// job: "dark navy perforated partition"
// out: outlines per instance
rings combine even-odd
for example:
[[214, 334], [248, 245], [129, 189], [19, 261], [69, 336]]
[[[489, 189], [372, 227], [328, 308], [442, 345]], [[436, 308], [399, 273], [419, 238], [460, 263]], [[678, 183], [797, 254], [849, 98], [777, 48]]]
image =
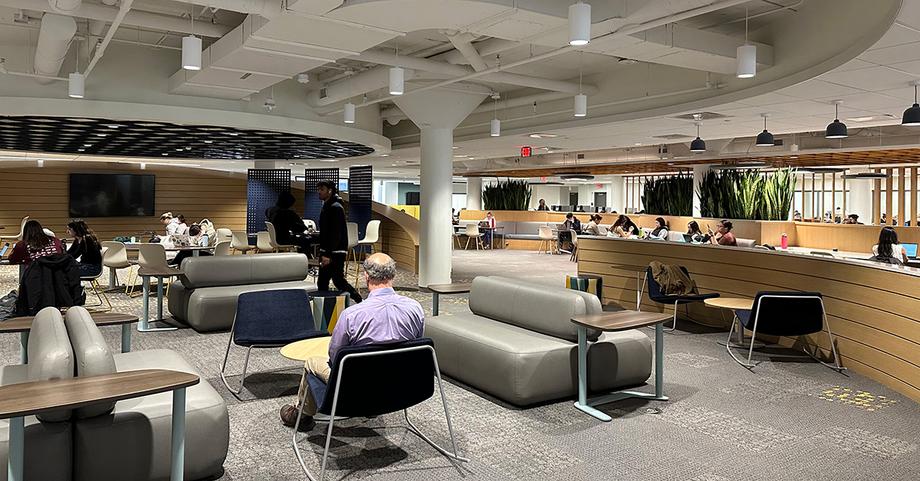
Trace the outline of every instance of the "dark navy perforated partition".
[[249, 169], [247, 187], [247, 233], [253, 237], [257, 232], [265, 230], [265, 211], [275, 205], [279, 194], [283, 192], [290, 192], [291, 186], [291, 169]]
[[339, 184], [339, 168], [321, 168], [319, 169], [305, 169], [305, 186], [304, 213], [303, 218], [312, 220], [318, 223], [320, 214], [322, 207], [322, 202], [318, 197], [316, 191], [316, 186], [317, 182], [324, 180], [332, 181], [335, 185]]
[[373, 175], [372, 172], [372, 166], [354, 166], [349, 168], [349, 197], [348, 220], [358, 224], [359, 239], [363, 239], [365, 235], [367, 225], [371, 218], [372, 186]]

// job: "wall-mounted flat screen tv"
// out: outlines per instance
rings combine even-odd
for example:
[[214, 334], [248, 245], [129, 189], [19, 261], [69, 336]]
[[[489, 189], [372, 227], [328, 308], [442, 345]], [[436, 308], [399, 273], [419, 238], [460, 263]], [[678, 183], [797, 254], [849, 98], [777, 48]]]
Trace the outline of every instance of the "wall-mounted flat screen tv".
[[155, 175], [119, 174], [92, 174], [74, 173], [70, 175], [69, 190], [69, 216], [74, 217], [112, 217], [135, 216], [155, 216]]

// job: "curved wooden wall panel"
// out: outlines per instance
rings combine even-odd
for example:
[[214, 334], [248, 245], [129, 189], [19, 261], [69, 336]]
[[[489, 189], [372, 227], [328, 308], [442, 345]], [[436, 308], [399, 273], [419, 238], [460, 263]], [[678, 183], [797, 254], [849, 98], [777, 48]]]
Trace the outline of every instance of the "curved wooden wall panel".
[[[880, 265], [866, 262], [762, 250], [623, 239], [584, 237], [579, 240], [579, 273], [604, 276], [604, 303], [612, 302], [631, 309], [636, 306], [637, 272], [643, 271], [651, 260], [683, 265], [688, 268], [702, 292], [717, 292], [725, 296], [752, 298], [759, 290], [819, 291], [824, 295], [829, 323], [837, 341], [837, 348], [846, 366], [920, 401], [920, 269]], [[695, 304], [691, 310], [691, 318], [704, 324], [726, 326], [729, 314]], [[829, 356], [829, 346], [826, 336], [812, 335], [805, 340]], [[671, 310], [651, 302], [645, 295], [642, 301], [642, 310]], [[787, 344], [793, 340], [782, 339]]]

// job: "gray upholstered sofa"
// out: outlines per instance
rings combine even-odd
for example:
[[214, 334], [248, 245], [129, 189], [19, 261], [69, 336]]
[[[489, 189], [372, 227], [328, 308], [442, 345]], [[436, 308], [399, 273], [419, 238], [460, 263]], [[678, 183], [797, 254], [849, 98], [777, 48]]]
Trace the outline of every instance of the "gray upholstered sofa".
[[[74, 410], [52, 412], [26, 418], [25, 479], [65, 481], [150, 480], [169, 479], [170, 461], [172, 395], [167, 392], [108, 404], [93, 405]], [[0, 386], [32, 381], [107, 374], [115, 372], [154, 368], [177, 370], [202, 376], [176, 352], [163, 349], [113, 354], [87, 311], [79, 306], [67, 310], [66, 320], [55, 308], [44, 308], [34, 319], [28, 344], [29, 364], [0, 367]], [[225, 401], [203, 377], [202, 382], [186, 390], [186, 434], [185, 479], [211, 478], [221, 473], [229, 444], [229, 418]], [[9, 451], [8, 440], [9, 422], [4, 420], [0, 422], [0, 463], [6, 465]], [[6, 470], [2, 469], [0, 480], [6, 480]]]
[[183, 274], [171, 285], [168, 300], [168, 308], [173, 317], [200, 332], [230, 329], [236, 313], [237, 299], [240, 293], [265, 290], [302, 288], [308, 291], [316, 290], [315, 284], [305, 281], [308, 274], [308, 261], [306, 255], [295, 253], [281, 253], [235, 256], [190, 257], [183, 261], [182, 268]]
[[[435, 341], [441, 371], [460, 381], [513, 404], [522, 406], [550, 400], [574, 396], [577, 392], [577, 331], [569, 319], [576, 315], [602, 312], [600, 301], [593, 294], [557, 287], [532, 284], [504, 277], [477, 277], [473, 283], [469, 298], [469, 312], [430, 318], [425, 322], [425, 334]], [[650, 340], [644, 333], [635, 330], [615, 333], [601, 333], [589, 331], [589, 390], [606, 391], [644, 383], [650, 375], [652, 362], [652, 348]]]

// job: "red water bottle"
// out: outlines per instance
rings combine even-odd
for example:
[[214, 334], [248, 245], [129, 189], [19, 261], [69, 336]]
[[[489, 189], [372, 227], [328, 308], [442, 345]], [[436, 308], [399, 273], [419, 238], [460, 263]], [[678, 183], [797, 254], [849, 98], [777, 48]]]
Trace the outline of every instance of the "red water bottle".
[[788, 247], [788, 237], [786, 233], [783, 233], [781, 237], [781, 248], [785, 251]]

